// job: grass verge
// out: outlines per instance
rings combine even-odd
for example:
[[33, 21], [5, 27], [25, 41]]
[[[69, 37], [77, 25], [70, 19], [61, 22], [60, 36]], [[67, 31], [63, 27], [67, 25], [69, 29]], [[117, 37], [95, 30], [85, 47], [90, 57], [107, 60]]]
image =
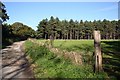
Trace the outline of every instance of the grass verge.
[[51, 52], [50, 51], [50, 50], [43, 46], [40, 46], [36, 44], [31, 42], [32, 41], [26, 41], [24, 45], [25, 45], [25, 50], [26, 54], [30, 57], [36, 66], [35, 70], [34, 68], [35, 77], [38, 78], [107, 78], [107, 74], [103, 72], [98, 74], [97, 74], [93, 72], [93, 68], [92, 65], [87, 65], [87, 64], [79, 66], [77, 65], [73, 65], [70, 60], [66, 59], [68, 60], [65, 59], [61, 56], [58, 57], [58, 56]]

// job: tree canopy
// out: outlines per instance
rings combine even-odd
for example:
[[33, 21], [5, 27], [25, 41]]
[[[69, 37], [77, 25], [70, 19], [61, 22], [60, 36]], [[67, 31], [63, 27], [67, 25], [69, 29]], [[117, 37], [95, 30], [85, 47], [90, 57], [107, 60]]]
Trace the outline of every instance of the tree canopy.
[[87, 21], [88, 20], [84, 21], [83, 20], [77, 21], [78, 20], [74, 21], [73, 19], [68, 20], [70, 21], [66, 20], [62, 20], [60, 21], [58, 17], [54, 18], [55, 17], [51, 16], [49, 21], [47, 18], [42, 20], [43, 21], [40, 21], [37, 27], [38, 28], [37, 31], [37, 38], [49, 39], [51, 34], [52, 35], [53, 35], [55, 39], [93, 39], [93, 31], [96, 30], [100, 30], [101, 32], [101, 38], [104, 39], [120, 39], [120, 28], [118, 24], [118, 22], [120, 22], [120, 20], [118, 21], [114, 21], [116, 20], [110, 21], [105, 19], [101, 21], [102, 20]]
[[6, 23], [2, 24], [2, 45], [8, 45], [16, 41], [25, 40], [28, 38], [34, 38], [35, 36], [35, 32], [32, 28], [28, 26], [23, 24], [24, 23], [16, 22], [11, 25]]
[[7, 20], [8, 18], [9, 20], [9, 15], [8, 17], [5, 7], [5, 6], [0, 0], [0, 19], [1, 23]]

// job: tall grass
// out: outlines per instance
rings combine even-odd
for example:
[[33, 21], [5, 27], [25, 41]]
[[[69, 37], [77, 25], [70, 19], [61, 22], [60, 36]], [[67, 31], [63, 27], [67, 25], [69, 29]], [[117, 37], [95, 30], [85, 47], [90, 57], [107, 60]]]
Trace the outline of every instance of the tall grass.
[[[94, 45], [94, 41], [92, 40], [54, 40], [54, 47], [59, 48], [62, 50], [73, 51], [77, 52], [79, 54], [80, 53], [82, 55], [83, 61], [86, 65], [87, 64], [89, 63], [93, 65], [94, 63], [93, 64], [93, 59]], [[43, 43], [46, 41], [44, 40], [37, 40]]]
[[107, 74], [103, 72], [104, 73], [101, 73], [97, 74], [93, 72], [93, 67], [90, 65], [80, 65], [80, 66], [72, 64], [70, 60], [69, 59], [65, 59], [61, 56], [58, 56], [51, 52], [50, 52], [49, 48], [48, 50], [45, 46], [40, 46], [36, 44], [29, 41], [26, 41], [25, 44], [25, 50], [26, 54], [30, 57], [36, 66], [35, 71], [34, 69], [35, 77], [38, 78], [106, 78], [107, 76]]

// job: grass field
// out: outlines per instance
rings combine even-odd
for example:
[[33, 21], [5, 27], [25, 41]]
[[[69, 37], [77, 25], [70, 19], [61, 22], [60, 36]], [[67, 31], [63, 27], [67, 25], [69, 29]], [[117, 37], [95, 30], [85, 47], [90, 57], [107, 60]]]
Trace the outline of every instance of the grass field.
[[[66, 78], [64, 77], [71, 78], [78, 78], [76, 77], [85, 78], [85, 77], [92, 78], [96, 78], [100, 77], [104, 78], [108, 75], [105, 74], [107, 73], [108, 74], [111, 79], [111, 77], [115, 78], [119, 78], [120, 74], [120, 67], [119, 69], [120, 63], [120, 51], [119, 44], [120, 46], [120, 41], [116, 40], [115, 41], [111, 40], [103, 40], [101, 41], [101, 45], [103, 56], [103, 66], [105, 73], [97, 74], [94, 73], [91, 65], [88, 60], [89, 60], [88, 58], [92, 58], [92, 55], [94, 51], [94, 41], [92, 40], [55, 40], [54, 43], [54, 47], [59, 48], [62, 50], [73, 51], [81, 53], [81, 54], [83, 57], [85, 63], [84, 65], [80, 67], [76, 66], [73, 66], [72, 63], [69, 62], [69, 60], [67, 61], [61, 57], [60, 60], [56, 59], [57, 57], [57, 56], [51, 59], [52, 60], [46, 59], [52, 55], [47, 55], [43, 57], [36, 61], [36, 64], [42, 67], [41, 68], [36, 70], [41, 72], [36, 76], [38, 77], [42, 77], [40, 76], [47, 77], [61, 77]], [[35, 47], [33, 47], [33, 43], [27, 41], [26, 43], [25, 43], [28, 48], [31, 46], [34, 50]], [[36, 48], [36, 52], [26, 52], [34, 55], [31, 56], [35, 55], [32, 53], [40, 53], [40, 52], [45, 49], [37, 50], [41, 48], [39, 47], [40, 48]], [[43, 43], [45, 43], [45, 40], [36, 40]], [[49, 51], [45, 50], [44, 53], [49, 53], [54, 54]], [[54, 61], [56, 61], [61, 62], [58, 64], [54, 63]], [[46, 72], [46, 74], [44, 73], [42, 72]], [[29, 50], [30, 49], [26, 50], [29, 51]], [[65, 70], [68, 69], [68, 71]], [[46, 51], [48, 52], [45, 52]], [[88, 56], [89, 54], [89, 57]], [[70, 69], [71, 68], [73, 69]], [[76, 70], [77, 69], [79, 70]], [[42, 70], [44, 71], [41, 71]]]

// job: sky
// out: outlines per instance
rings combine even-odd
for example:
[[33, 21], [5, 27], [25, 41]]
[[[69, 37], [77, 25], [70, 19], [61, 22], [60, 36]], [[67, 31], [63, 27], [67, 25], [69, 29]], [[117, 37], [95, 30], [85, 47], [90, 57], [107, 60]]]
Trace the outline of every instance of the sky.
[[3, 2], [119, 2], [119, 0], [0, 0]]
[[97, 20], [101, 20], [105, 19], [112, 20], [117, 20], [118, 18], [118, 2], [4, 2], [4, 3], [6, 7], [7, 12], [10, 17], [10, 19], [6, 22], [10, 24], [11, 24], [15, 22], [20, 22], [31, 27], [35, 30], [37, 30], [37, 27], [36, 27], [40, 21], [46, 18], [48, 19], [52, 16], [57, 17], [61, 20], [65, 20], [63, 19], [69, 20], [71, 19], [80, 21], [81, 20], [85, 21], [86, 20], [90, 21]]

